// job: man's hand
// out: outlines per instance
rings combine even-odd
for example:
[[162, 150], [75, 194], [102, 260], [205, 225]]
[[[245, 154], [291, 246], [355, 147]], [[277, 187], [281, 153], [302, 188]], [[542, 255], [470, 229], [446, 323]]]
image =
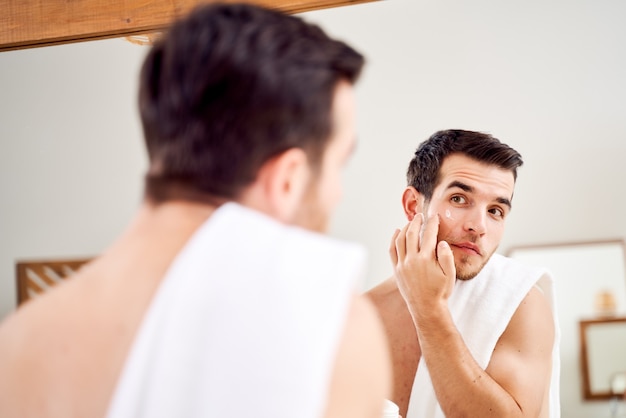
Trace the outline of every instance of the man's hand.
[[393, 265], [398, 288], [409, 309], [416, 325], [435, 308], [447, 307], [447, 301], [450, 296], [454, 286], [456, 275], [453, 253], [446, 241], [437, 242], [437, 237], [439, 226], [439, 219], [437, 215], [430, 217], [425, 223], [423, 215], [419, 213], [401, 230], [395, 230], [390, 247], [390, 255]]
[[478, 365], [455, 326], [447, 304], [453, 290], [456, 278], [453, 252], [445, 241], [437, 242], [439, 223], [437, 215], [425, 222], [422, 216], [418, 215], [401, 230], [395, 232], [390, 249], [397, 285], [412, 317], [419, 343], [420, 353], [427, 367], [437, 399], [445, 416], [487, 417], [536, 417], [547, 411], [552, 349], [554, 341], [554, 327], [548, 302], [539, 290], [533, 288], [520, 304], [504, 332], [500, 337], [486, 370]]

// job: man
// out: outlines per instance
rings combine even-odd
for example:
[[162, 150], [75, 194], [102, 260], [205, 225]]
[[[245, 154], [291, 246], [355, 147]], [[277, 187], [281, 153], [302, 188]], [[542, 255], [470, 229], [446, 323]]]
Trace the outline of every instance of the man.
[[450, 130], [436, 133], [419, 146], [408, 168], [408, 185], [402, 196], [403, 209], [410, 223], [394, 234], [390, 252], [395, 275], [369, 291], [368, 295], [379, 310], [391, 344], [394, 378], [393, 401], [399, 405], [401, 414], [406, 418], [453, 417], [559, 417], [558, 392], [558, 333], [553, 310], [552, 280], [544, 271], [531, 269], [494, 253], [499, 245], [511, 206], [518, 167], [522, 165], [522, 158], [516, 151], [487, 134], [460, 130]]
[[319, 29], [295, 17], [249, 5], [211, 5], [201, 7], [174, 25], [150, 51], [141, 70], [139, 106], [150, 163], [146, 179], [145, 200], [129, 228], [109, 249], [69, 280], [20, 309], [0, 326], [0, 417], [202, 417], [211, 416], [268, 417], [379, 417], [391, 382], [385, 333], [373, 307], [365, 298], [356, 296], [356, 281], [363, 259], [361, 248], [308, 231], [325, 231], [330, 214], [340, 198], [340, 173], [355, 144], [353, 85], [363, 65], [363, 57], [344, 43], [330, 39]]

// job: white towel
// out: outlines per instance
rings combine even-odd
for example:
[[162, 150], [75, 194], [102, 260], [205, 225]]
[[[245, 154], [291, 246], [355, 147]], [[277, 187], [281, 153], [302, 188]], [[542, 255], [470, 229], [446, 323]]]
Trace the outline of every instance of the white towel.
[[[560, 364], [559, 357], [559, 345], [560, 335], [556, 311], [553, 279], [547, 271], [525, 266], [514, 260], [494, 254], [484, 268], [474, 279], [466, 281], [457, 280], [454, 290], [449, 301], [449, 305], [453, 319], [469, 350], [480, 367], [486, 370], [496, 344], [522, 300], [535, 284], [540, 288], [550, 303], [555, 323], [555, 341], [552, 354], [552, 370], [550, 392], [550, 418], [560, 418], [559, 383]], [[444, 415], [437, 401], [426, 365], [422, 358], [419, 362], [406, 418], [442, 418]]]
[[146, 314], [121, 375], [108, 411], [108, 418], [175, 417], [293, 417], [318, 418], [323, 414], [336, 351], [343, 329], [350, 300], [364, 271], [365, 253], [361, 247], [281, 224], [261, 214], [232, 203], [220, 207], [195, 234], [177, 257], [159, 288]]

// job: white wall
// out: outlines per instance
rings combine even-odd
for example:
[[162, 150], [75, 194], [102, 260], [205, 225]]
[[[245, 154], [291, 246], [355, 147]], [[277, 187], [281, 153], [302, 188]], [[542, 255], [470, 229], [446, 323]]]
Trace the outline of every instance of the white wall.
[[111, 40], [0, 53], [0, 318], [14, 308], [16, 298], [14, 264], [16, 260], [87, 257], [96, 255], [119, 234], [140, 201], [141, 177], [146, 163], [142, 148], [141, 132], [135, 104], [136, 77], [145, 49], [122, 40]]
[[[386, 251], [393, 229], [403, 224], [400, 202], [406, 166], [417, 144], [438, 129], [461, 128], [488, 131], [519, 150], [526, 160], [518, 181], [513, 211], [501, 249], [502, 253], [516, 245], [626, 237], [626, 196], [623, 192], [626, 125], [623, 102], [626, 95], [626, 26], [622, 24], [626, 3], [616, 0], [499, 2], [494, 0], [456, 1], [389, 0], [379, 2], [303, 14], [366, 54], [369, 64], [358, 88], [360, 146], [345, 175], [345, 198], [334, 221], [333, 235], [363, 242], [371, 253], [371, 267], [365, 289], [391, 274]], [[0, 317], [13, 309], [15, 297], [13, 264], [19, 258], [62, 257], [97, 254], [120, 232], [140, 200], [140, 177], [146, 165], [135, 107], [136, 75], [145, 49], [118, 39], [0, 54]], [[581, 403], [578, 399], [563, 406], [564, 418], [608, 417], [608, 403]], [[568, 356], [577, 353], [578, 345], [568, 341], [562, 346]], [[580, 389], [565, 381], [562, 389], [577, 394]], [[576, 290], [574, 286], [559, 297], [570, 299]]]

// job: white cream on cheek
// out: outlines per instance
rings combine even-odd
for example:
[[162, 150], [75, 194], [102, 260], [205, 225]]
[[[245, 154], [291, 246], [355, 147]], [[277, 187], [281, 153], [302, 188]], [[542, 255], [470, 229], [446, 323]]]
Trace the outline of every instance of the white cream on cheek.
[[458, 220], [462, 218], [461, 208], [451, 207], [447, 207], [443, 212], [443, 216], [439, 215], [442, 217], [448, 220]]

